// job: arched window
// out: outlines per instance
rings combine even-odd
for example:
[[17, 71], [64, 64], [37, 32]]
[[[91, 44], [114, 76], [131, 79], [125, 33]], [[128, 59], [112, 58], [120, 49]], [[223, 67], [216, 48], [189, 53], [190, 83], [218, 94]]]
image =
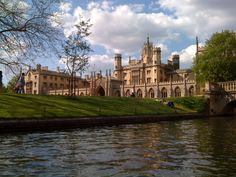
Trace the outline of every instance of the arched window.
[[189, 96], [193, 96], [194, 94], [194, 87], [192, 86], [190, 86], [189, 91]]
[[142, 93], [141, 89], [138, 89], [137, 93], [137, 97], [141, 97], [142, 99]]
[[175, 97], [181, 97], [181, 91], [179, 87], [176, 87], [174, 93], [175, 93]]
[[128, 89], [125, 94], [128, 98], [130, 95], [130, 90]]
[[166, 98], [167, 96], [167, 90], [164, 86], [164, 88], [162, 88], [161, 92], [161, 96], [162, 98]]
[[154, 98], [154, 90], [151, 88], [150, 87], [148, 94], [149, 98]]
[[97, 96], [105, 96], [105, 92], [103, 88], [100, 86], [97, 88]]

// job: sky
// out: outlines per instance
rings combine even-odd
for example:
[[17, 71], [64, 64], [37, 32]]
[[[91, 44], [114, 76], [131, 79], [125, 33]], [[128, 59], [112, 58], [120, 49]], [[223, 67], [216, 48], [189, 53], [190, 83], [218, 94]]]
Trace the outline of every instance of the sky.
[[[114, 53], [122, 53], [123, 65], [127, 64], [129, 56], [135, 59], [140, 59], [141, 49], [148, 36], [155, 46], [161, 47], [162, 53], [162, 62], [165, 64], [172, 54], [180, 54], [180, 68], [190, 68], [196, 51], [196, 36], [198, 36], [200, 44], [203, 45], [210, 38], [212, 34], [226, 29], [236, 31], [235, 14], [236, 0], [134, 0], [99, 0], [95, 1], [91, 0], [68, 0], [61, 3], [60, 10], [64, 13], [62, 18], [64, 33], [66, 36], [74, 31], [74, 25], [79, 21], [81, 14], [84, 19], [90, 19], [92, 26], [90, 30], [91, 34], [88, 39], [93, 51], [90, 55], [89, 66], [86, 73], [102, 70], [103, 72], [107, 69], [114, 70]], [[55, 70], [58, 65], [65, 67], [56, 59], [51, 58], [38, 61], [43, 65], [48, 65], [50, 69]]]

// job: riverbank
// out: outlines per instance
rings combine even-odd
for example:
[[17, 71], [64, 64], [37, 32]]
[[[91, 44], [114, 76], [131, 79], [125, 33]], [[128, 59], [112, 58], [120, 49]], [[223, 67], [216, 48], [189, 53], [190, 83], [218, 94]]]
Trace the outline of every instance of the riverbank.
[[72, 118], [63, 118], [57, 119], [59, 118], [51, 119], [34, 119], [12, 120], [0, 120], [0, 132], [15, 132], [36, 131], [60, 130], [66, 129], [81, 128], [86, 128], [100, 126], [114, 126], [124, 124], [131, 124], [152, 123], [164, 121], [175, 121], [184, 120], [199, 119], [203, 119], [209, 117], [208, 115], [204, 114], [193, 113], [189, 114], [183, 114], [161, 115], [138, 116], [126, 116], [104, 117], [94, 117]]
[[[149, 123], [163, 121], [187, 120], [189, 119], [204, 118], [207, 116], [203, 112], [206, 106], [206, 100], [202, 97], [187, 97], [171, 98], [164, 100], [132, 98], [122, 97], [124, 98], [116, 97], [74, 97], [56, 96], [24, 95], [15, 94], [11, 95], [6, 94], [4, 95], [0, 95], [0, 132], [38, 131], [51, 130], [56, 130], [72, 128], [79, 128], [99, 126], [110, 126], [124, 124]], [[175, 102], [173, 109], [165, 104], [169, 101]]]
[[[64, 96], [44, 95], [2, 94], [0, 97], [0, 119], [5, 120], [14, 119], [18, 120], [27, 119], [43, 119], [66, 118], [94, 117], [126, 116], [147, 115], [155, 115], [172, 114], [179, 113], [177, 114], [190, 113], [203, 113], [206, 106], [206, 100], [202, 97], [187, 97], [169, 98], [165, 100], [151, 99], [146, 98], [144, 99], [139, 98], [123, 97], [68, 97]], [[170, 108], [165, 104], [169, 101], [174, 101], [174, 108]]]

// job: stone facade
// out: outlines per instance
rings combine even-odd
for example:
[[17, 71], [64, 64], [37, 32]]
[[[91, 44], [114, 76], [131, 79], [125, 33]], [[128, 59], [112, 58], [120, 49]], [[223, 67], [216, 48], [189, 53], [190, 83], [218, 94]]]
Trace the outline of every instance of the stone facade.
[[[162, 63], [161, 58], [161, 48], [154, 46], [147, 37], [147, 41], [144, 43], [140, 60], [130, 59], [128, 65], [122, 66], [122, 54], [115, 54], [114, 61], [114, 71], [112, 76], [111, 71], [106, 71], [106, 75], [102, 77], [102, 72], [98, 73], [92, 72], [90, 76], [87, 76], [83, 79], [76, 76], [76, 86], [75, 95], [102, 96], [129, 96], [134, 95], [138, 97], [161, 98], [183, 96], [190, 96], [196, 94], [197, 87], [194, 75], [190, 69], [179, 69], [179, 55], [173, 55], [171, 59], [165, 64]], [[56, 71], [50, 71], [46, 68], [39, 65], [34, 70], [30, 69], [25, 76], [26, 84], [26, 93], [37, 94], [54, 94], [67, 95], [68, 93], [69, 81], [70, 75], [64, 72]]]
[[149, 41], [148, 37], [142, 49], [141, 60], [129, 59], [128, 65], [122, 67], [122, 59], [121, 54], [115, 54], [115, 64], [114, 77], [118, 80], [122, 80], [121, 93], [122, 96], [129, 96], [133, 93], [139, 97], [160, 98], [176, 96], [190, 96], [196, 93], [197, 88], [194, 75], [190, 69], [183, 70], [179, 69], [179, 55], [173, 55], [171, 59], [167, 64], [163, 64], [161, 60], [161, 48], [155, 46]]
[[[48, 67], [42, 67], [39, 63], [35, 69], [29, 69], [25, 75], [25, 93], [30, 94], [48, 94], [52, 91], [56, 92], [58, 90], [62, 91], [59, 93], [66, 96], [68, 93], [69, 84], [71, 75], [67, 74], [69, 73], [61, 72], [58, 67], [58, 71], [52, 71], [48, 70]], [[75, 77], [76, 88], [77, 87], [85, 87], [89, 85], [89, 83], [84, 79], [79, 78], [81, 77]]]

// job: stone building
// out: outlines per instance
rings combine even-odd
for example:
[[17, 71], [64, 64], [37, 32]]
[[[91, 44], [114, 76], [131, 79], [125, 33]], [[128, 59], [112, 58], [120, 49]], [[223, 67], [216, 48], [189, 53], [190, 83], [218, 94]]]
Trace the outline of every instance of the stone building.
[[139, 97], [148, 97], [152, 98], [178, 96], [189, 96], [193, 95], [196, 91], [196, 84], [195, 80], [194, 75], [190, 69], [179, 69], [180, 64], [179, 61], [179, 55], [173, 55], [167, 64], [163, 64], [161, 60], [161, 48], [155, 46], [149, 41], [148, 37], [142, 49], [141, 56], [140, 60], [135, 60], [130, 58], [128, 65], [122, 67], [122, 59], [121, 54], [115, 54], [115, 64], [114, 77], [118, 80], [122, 80], [121, 91], [121, 96], [128, 96], [133, 93]]
[[[161, 60], [161, 48], [153, 46], [148, 37], [146, 42], [145, 42], [141, 52], [141, 57], [139, 60], [129, 59], [128, 65], [122, 66], [122, 54], [115, 54], [114, 61], [114, 71], [112, 75], [110, 70], [106, 72], [104, 77], [101, 72], [98, 73], [92, 72], [90, 76], [87, 76], [83, 79], [79, 77], [76, 77], [76, 88], [75, 93], [76, 95], [103, 96], [131, 96], [132, 94], [138, 97], [161, 98], [183, 96], [190, 96], [196, 94], [197, 88], [193, 72], [189, 69], [179, 69], [180, 63], [179, 55], [173, 55], [171, 59], [165, 65]], [[38, 66], [35, 70], [30, 69], [25, 76], [26, 84], [26, 93], [37, 94], [55, 94], [66, 95], [68, 94], [69, 80], [70, 75], [64, 72], [56, 71], [50, 71], [45, 67]]]
[[[69, 87], [71, 75], [63, 71], [60, 71], [59, 67], [56, 71], [52, 71], [48, 70], [48, 67], [43, 67], [42, 68], [40, 64], [38, 64], [35, 69], [30, 68], [25, 75], [25, 93], [30, 94], [49, 94], [52, 90], [55, 92], [59, 90], [62, 91], [59, 93], [66, 96], [69, 92]], [[89, 85], [89, 84], [86, 80], [79, 77], [75, 77], [75, 81], [76, 87], [85, 87]]]

